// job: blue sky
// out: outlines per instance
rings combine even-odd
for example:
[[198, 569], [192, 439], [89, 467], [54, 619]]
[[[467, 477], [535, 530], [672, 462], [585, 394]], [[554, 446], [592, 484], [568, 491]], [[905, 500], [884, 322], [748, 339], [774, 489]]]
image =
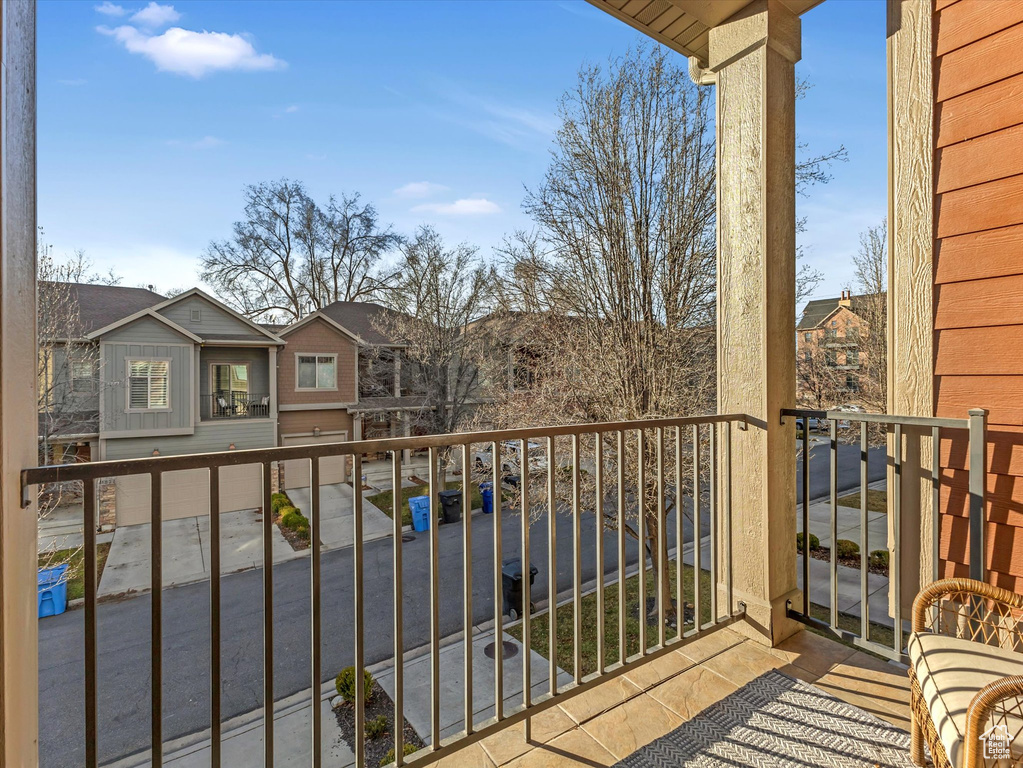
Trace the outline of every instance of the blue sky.
[[[196, 285], [198, 257], [211, 239], [226, 237], [241, 212], [243, 185], [285, 176], [301, 180], [318, 199], [332, 192], [359, 191], [400, 232], [428, 222], [452, 241], [468, 240], [488, 258], [504, 234], [529, 225], [520, 209], [524, 186], [536, 186], [546, 167], [558, 97], [572, 85], [581, 62], [605, 60], [641, 40], [639, 33], [579, 0], [251, 2], [120, 2], [43, 0], [38, 7], [39, 221], [58, 255], [81, 247], [100, 270], [114, 269], [128, 285], [152, 283], [160, 290]], [[803, 59], [797, 70], [815, 85], [798, 107], [798, 131], [814, 152], [846, 144], [850, 160], [834, 169], [834, 181], [798, 201], [800, 213], [809, 217], [804, 241], [809, 261], [828, 275], [817, 295], [835, 294], [852, 279], [847, 256], [856, 249], [858, 231], [879, 221], [886, 209], [884, 0], [830, 0], [803, 17]]]

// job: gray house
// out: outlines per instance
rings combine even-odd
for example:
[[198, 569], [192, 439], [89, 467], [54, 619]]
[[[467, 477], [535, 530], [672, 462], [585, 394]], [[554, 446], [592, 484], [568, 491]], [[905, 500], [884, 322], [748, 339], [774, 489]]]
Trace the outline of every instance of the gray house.
[[[89, 457], [95, 461], [268, 447], [277, 445], [277, 351], [284, 341], [196, 288], [179, 295], [130, 312], [84, 335], [95, 350], [97, 377], [93, 387], [97, 427]], [[164, 520], [209, 513], [207, 471], [168, 472], [163, 481], [163, 516]], [[260, 465], [225, 468], [220, 479], [222, 512], [261, 507]], [[116, 480], [117, 525], [150, 521], [150, 478], [136, 476]]]

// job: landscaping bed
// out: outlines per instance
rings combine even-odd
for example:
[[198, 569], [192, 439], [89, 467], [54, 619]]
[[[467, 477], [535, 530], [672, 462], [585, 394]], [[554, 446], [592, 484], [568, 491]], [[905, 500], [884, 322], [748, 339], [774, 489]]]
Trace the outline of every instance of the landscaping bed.
[[[887, 495], [885, 490], [873, 489], [868, 489], [867, 494], [867, 507], [868, 511], [875, 512], [887, 513]], [[837, 505], [859, 509], [861, 504], [861, 499], [860, 494], [856, 492], [837, 499]]]
[[[393, 760], [393, 751], [387, 760], [384, 759], [394, 747], [394, 703], [380, 685], [373, 680], [370, 697], [365, 703], [366, 736], [365, 741], [365, 766], [385, 765]], [[343, 740], [354, 749], [355, 735], [355, 711], [353, 706], [345, 701], [333, 709]], [[425, 744], [405, 718], [403, 725], [404, 743], [418, 749], [424, 748]], [[375, 732], [371, 738], [370, 731]], [[369, 726], [372, 721], [375, 725]]]
[[310, 522], [302, 513], [300, 509], [294, 507], [286, 493], [274, 493], [271, 498], [273, 521], [278, 527], [284, 537], [295, 551], [308, 550], [310, 543]]
[[[887, 561], [881, 562], [877, 557], [868, 557], [868, 572], [887, 577], [889, 574], [889, 567]], [[857, 569], [861, 568], [861, 555], [857, 553], [854, 555], [844, 555], [840, 553], [837, 559], [839, 564], [845, 566]], [[810, 550], [810, 555], [815, 559], [831, 562], [831, 552], [829, 547], [819, 546]]]
[[[67, 601], [75, 600], [84, 597], [85, 590], [84, 583], [84, 548], [51, 551], [38, 554], [38, 568], [51, 568], [66, 563], [70, 566], [66, 572], [67, 588]], [[97, 588], [110, 550], [111, 543], [98, 543], [96, 568], [97, 574]]]

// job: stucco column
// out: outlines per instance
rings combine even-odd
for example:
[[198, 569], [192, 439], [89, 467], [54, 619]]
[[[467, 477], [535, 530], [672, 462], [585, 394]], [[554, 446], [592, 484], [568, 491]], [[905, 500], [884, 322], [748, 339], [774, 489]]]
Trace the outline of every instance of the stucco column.
[[795, 520], [795, 439], [793, 419], [781, 425], [780, 409], [795, 406], [795, 92], [794, 63], [800, 59], [800, 20], [777, 0], [759, 0], [710, 32], [709, 69], [717, 83], [718, 349], [718, 412], [749, 414], [748, 430], [733, 428], [731, 450], [732, 552], [722, 560], [732, 564], [734, 602], [745, 602], [747, 621], [736, 626], [765, 643], [776, 644], [797, 630], [799, 625], [786, 618], [786, 600], [801, 605], [796, 585]]
[[0, 766], [34, 766], [38, 764], [38, 672], [36, 576], [36, 504], [21, 508], [20, 469], [37, 465], [36, 318], [35, 95], [35, 3], [25, 1], [0, 3], [0, 230]]

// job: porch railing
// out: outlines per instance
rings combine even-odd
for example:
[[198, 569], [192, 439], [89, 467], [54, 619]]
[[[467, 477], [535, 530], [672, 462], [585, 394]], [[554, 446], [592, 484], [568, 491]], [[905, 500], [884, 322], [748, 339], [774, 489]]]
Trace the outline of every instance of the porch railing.
[[201, 416], [214, 420], [244, 418], [268, 418], [270, 414], [270, 395], [263, 393], [253, 393], [234, 391], [205, 396], [205, 401]]
[[[783, 409], [781, 419], [796, 418], [802, 458], [800, 477], [802, 503], [798, 505], [803, 530], [801, 554], [802, 607], [789, 606], [789, 617], [830, 632], [844, 640], [897, 661], [905, 662], [903, 607], [904, 564], [906, 559], [905, 534], [921, 539], [918, 531], [904, 531], [903, 486], [908, 473], [917, 480], [925, 478], [931, 491], [930, 554], [932, 579], [940, 579], [942, 515], [940, 511], [941, 468], [940, 440], [949, 433], [966, 431], [968, 443], [969, 485], [969, 534], [968, 563], [970, 579], [984, 580], [984, 521], [986, 446], [986, 411], [979, 409], [970, 410], [967, 419], [914, 417], [835, 410]], [[892, 624], [890, 641], [882, 642], [873, 638], [882, 633], [870, 614], [870, 577], [869, 492], [872, 442], [885, 445], [884, 462], [888, 469], [889, 519], [888, 562], [889, 600]], [[838, 546], [839, 453], [840, 431], [846, 434], [845, 442], [859, 445], [859, 484], [840, 493], [859, 493], [859, 616], [840, 610]], [[829, 495], [829, 526], [826, 534], [830, 540], [828, 597], [824, 605], [810, 598], [815, 580], [811, 572], [811, 506], [820, 500], [811, 498], [811, 436], [814, 421], [828, 423]], [[909, 466], [903, 438], [911, 433], [932, 451], [930, 466]]]
[[[671, 651], [717, 625], [729, 624], [742, 616], [742, 606], [733, 614], [729, 467], [732, 430], [747, 428], [744, 415], [716, 415], [337, 443], [41, 467], [22, 471], [23, 488], [60, 481], [81, 481], [84, 494], [84, 588], [85, 766], [96, 767], [103, 734], [97, 723], [97, 592], [96, 481], [145, 474], [151, 478], [151, 764], [163, 763], [162, 533], [164, 473], [201, 468], [209, 469], [210, 587], [210, 707], [211, 765], [222, 765], [220, 483], [222, 468], [254, 464], [261, 465], [263, 510], [271, 509], [271, 466], [275, 461], [310, 461], [310, 487], [319, 487], [321, 458], [351, 456], [352, 478], [361, 478], [363, 456], [388, 452], [391, 458], [393, 603], [394, 745], [397, 765], [406, 762], [403, 751], [404, 594], [401, 455], [404, 449], [426, 449], [429, 454], [429, 588], [430, 732], [424, 735], [427, 752], [415, 756], [416, 765], [428, 763], [513, 723], [524, 721], [528, 739], [530, 716], [631, 668], [638, 662]], [[504, 508], [499, 459], [491, 462], [482, 475], [461, 474], [462, 639], [464, 643], [464, 728], [452, 737], [441, 739], [441, 708], [438, 520], [441, 459], [454, 456], [454, 466], [473, 467], [474, 445], [486, 445], [496, 459], [511, 440], [525, 456], [531, 443], [544, 445], [545, 463], [524, 462], [513, 508]], [[493, 557], [492, 610], [494, 645], [494, 717], [476, 721], [473, 691], [473, 629], [482, 622], [473, 608], [473, 558]], [[312, 766], [321, 766], [321, 498], [311, 492], [310, 683]], [[274, 765], [274, 618], [273, 515], [262, 514], [263, 686], [263, 765]], [[518, 525], [520, 561], [529, 568], [532, 535], [543, 532], [539, 519], [546, 508], [547, 586], [523, 578], [523, 616], [510, 623], [503, 612], [502, 529]], [[559, 609], [556, 516], [568, 515], [572, 533], [571, 612], [574, 662], [571, 683], [559, 683], [557, 622], [563, 618]], [[354, 617], [351, 637], [355, 669], [364, 668], [366, 592], [364, 583], [363, 492], [358, 481], [352, 489]], [[595, 558], [596, 627], [584, 627], [581, 519], [590, 500], [596, 513]], [[504, 694], [503, 631], [513, 625], [522, 634], [522, 704], [508, 710]], [[474, 540], [470, 511], [473, 488], [484, 478], [494, 484], [493, 540]], [[356, 684], [353, 747], [358, 768], [365, 766], [365, 693]], [[617, 642], [605, 642], [605, 590], [617, 579]], [[534, 697], [530, 653], [534, 650], [548, 654], [548, 691]], [[631, 525], [637, 541], [644, 542], [636, 576], [627, 575], [626, 534]], [[638, 645], [627, 633], [630, 578], [637, 578]], [[583, 634], [596, 629], [596, 670], [583, 671]], [[548, 628], [546, 648], [531, 637], [531, 624], [545, 612]], [[648, 575], [656, 613], [656, 629], [649, 628]], [[616, 542], [616, 554], [605, 557], [605, 535]], [[530, 604], [546, 591], [546, 606], [537, 611]], [[668, 624], [674, 606], [675, 625]]]

